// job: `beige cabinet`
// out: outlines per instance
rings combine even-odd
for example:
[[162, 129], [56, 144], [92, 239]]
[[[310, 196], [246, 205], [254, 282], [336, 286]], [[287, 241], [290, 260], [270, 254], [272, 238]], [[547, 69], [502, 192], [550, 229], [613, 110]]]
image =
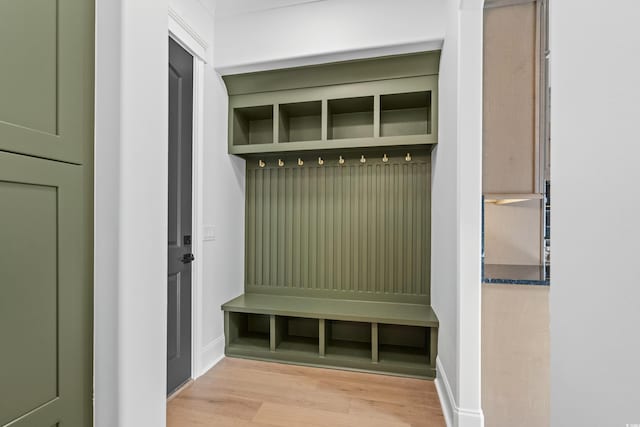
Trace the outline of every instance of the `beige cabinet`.
[[530, 195], [543, 192], [544, 166], [540, 129], [542, 122], [540, 118], [541, 105], [538, 101], [541, 84], [539, 64], [540, 58], [538, 3], [517, 1], [505, 6], [505, 1], [493, 8], [490, 2], [485, 10], [484, 36], [484, 104], [483, 141], [483, 193], [492, 197], [503, 195]]

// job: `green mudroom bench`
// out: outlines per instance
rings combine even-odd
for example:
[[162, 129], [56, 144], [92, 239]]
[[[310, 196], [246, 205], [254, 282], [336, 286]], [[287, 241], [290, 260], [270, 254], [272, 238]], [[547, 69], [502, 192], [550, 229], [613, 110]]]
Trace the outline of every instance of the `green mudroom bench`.
[[277, 361], [314, 366], [324, 366], [427, 378], [435, 377], [435, 358], [437, 351], [438, 320], [430, 306], [418, 304], [346, 300], [248, 293], [231, 300], [222, 306], [225, 316], [225, 351], [228, 356]]

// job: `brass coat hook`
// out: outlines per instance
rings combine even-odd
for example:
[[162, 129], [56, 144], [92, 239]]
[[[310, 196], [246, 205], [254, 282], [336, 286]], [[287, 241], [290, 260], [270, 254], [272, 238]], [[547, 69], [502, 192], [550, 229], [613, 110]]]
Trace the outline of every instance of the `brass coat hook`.
[[297, 162], [298, 166], [302, 166], [304, 165], [304, 161], [300, 158], [298, 158]]
[[360, 162], [362, 163], [366, 163], [366, 159], [364, 155], [361, 155]]
[[258, 165], [260, 168], [264, 168], [266, 165], [266, 164], [263, 160], [259, 160]]
[[279, 167], [283, 167], [285, 164], [283, 160], [282, 159], [278, 159], [278, 165]]
[[322, 157], [318, 157], [318, 163], [319, 165], [323, 165], [324, 163], [324, 159], [323, 161]]
[[338, 164], [339, 163], [341, 165], [343, 165], [345, 162], [344, 158], [342, 157], [344, 156], [339, 156]]
[[382, 161], [385, 163], [387, 163], [389, 160], [387, 155], [386, 152], [383, 156]]
[[412, 160], [411, 154], [409, 153], [407, 153], [405, 157], [405, 160], [408, 162]]

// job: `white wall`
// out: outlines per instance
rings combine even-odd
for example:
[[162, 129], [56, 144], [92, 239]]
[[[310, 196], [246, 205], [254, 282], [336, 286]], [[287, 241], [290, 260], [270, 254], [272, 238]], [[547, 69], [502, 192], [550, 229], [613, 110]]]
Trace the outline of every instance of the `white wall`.
[[204, 118], [203, 175], [203, 226], [215, 228], [215, 240], [203, 241], [203, 255], [199, 261], [203, 266], [203, 285], [200, 309], [202, 329], [200, 355], [200, 366], [196, 369], [198, 375], [204, 373], [224, 353], [223, 314], [219, 306], [230, 299], [241, 294], [244, 288], [244, 198], [245, 160], [227, 154], [227, 119], [228, 99], [223, 81], [214, 69], [214, 17], [198, 0], [169, 0], [169, 6], [207, 44], [206, 61], [203, 79], [204, 86], [203, 113]]
[[448, 1], [446, 16], [447, 31], [443, 48], [440, 73], [439, 143], [433, 159], [432, 238], [432, 304], [440, 320], [437, 385], [449, 424], [456, 426], [482, 426], [480, 360], [481, 281], [480, 273], [481, 249], [482, 71], [482, 1]]
[[[96, 0], [96, 152], [95, 213], [95, 418], [97, 427], [163, 426], [165, 422], [166, 377], [167, 118], [168, 3], [156, 0]], [[216, 228], [216, 240], [204, 242], [202, 258], [204, 277], [201, 303], [202, 323], [199, 374], [223, 353], [223, 327], [220, 305], [243, 290], [244, 162], [226, 154], [226, 92], [210, 61], [204, 70], [204, 124], [203, 171], [204, 179], [203, 222]], [[213, 18], [197, 0], [170, 0], [171, 7], [213, 48]]]
[[564, 0], [551, 3], [550, 31], [551, 43], [551, 177], [553, 189], [552, 224], [552, 270], [550, 294], [551, 334], [551, 426], [620, 426], [640, 422], [640, 368], [638, 363], [640, 352], [640, 287], [638, 283], [638, 256], [640, 252], [640, 184], [638, 121], [640, 114], [640, 61], [637, 54], [640, 43], [640, 3], [634, 0], [594, 1]]
[[228, 16], [221, 16], [216, 22], [216, 38], [215, 57], [216, 67], [225, 74], [306, 65], [315, 63], [438, 49], [444, 37], [444, 5], [446, 0], [328, 0], [310, 2], [284, 7]]
[[97, 0], [96, 70], [95, 235], [95, 363], [96, 425], [100, 427], [154, 425], [161, 426], [165, 424], [166, 320], [166, 284], [167, 176], [167, 4], [157, 0], [117, 1]]
[[[432, 245], [432, 267], [431, 283], [432, 305], [439, 319], [438, 374], [437, 385], [442, 384], [444, 389], [439, 390], [441, 399], [447, 401], [447, 388], [452, 392], [451, 400], [457, 399], [458, 383], [458, 357], [459, 349], [457, 337], [458, 325], [458, 261], [457, 257], [458, 223], [457, 215], [458, 203], [457, 199], [458, 113], [458, 71], [459, 67], [458, 50], [458, 10], [456, 2], [449, 2], [447, 9], [446, 20], [447, 30], [441, 56], [439, 83], [439, 143], [432, 154], [432, 229], [431, 233]], [[451, 412], [453, 402], [447, 402]]]

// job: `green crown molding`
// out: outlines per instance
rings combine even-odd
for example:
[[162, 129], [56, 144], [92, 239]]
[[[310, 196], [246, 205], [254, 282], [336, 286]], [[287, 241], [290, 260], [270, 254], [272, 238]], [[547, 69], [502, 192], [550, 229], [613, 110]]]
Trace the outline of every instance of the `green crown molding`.
[[391, 56], [325, 64], [223, 76], [229, 96], [245, 94], [334, 85], [420, 76], [437, 75], [439, 70], [440, 51], [432, 51], [413, 54]]

